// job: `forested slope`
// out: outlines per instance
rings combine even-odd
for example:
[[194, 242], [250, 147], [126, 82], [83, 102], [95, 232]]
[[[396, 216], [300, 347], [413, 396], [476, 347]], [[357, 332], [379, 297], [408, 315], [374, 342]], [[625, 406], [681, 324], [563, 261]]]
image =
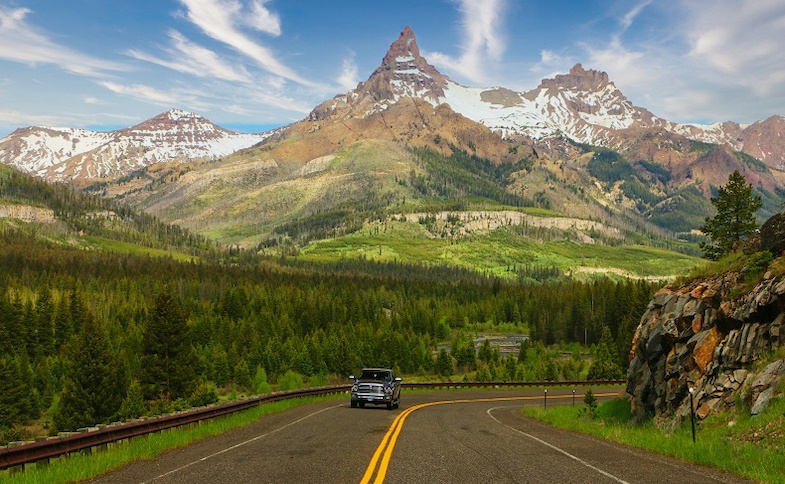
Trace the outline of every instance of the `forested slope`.
[[[200, 392], [213, 384], [250, 390], [262, 368], [273, 382], [290, 370], [312, 378], [329, 374], [346, 376], [364, 365], [391, 366], [406, 374], [433, 371], [435, 344], [452, 339], [456, 349], [473, 343], [464, 337], [480, 325], [492, 328], [504, 324], [530, 334], [535, 342], [598, 341], [603, 327], [608, 327], [621, 348], [628, 347], [634, 326], [654, 287], [644, 282], [615, 282], [605, 279], [589, 282], [564, 281], [550, 285], [513, 285], [459, 271], [388, 264], [363, 265], [355, 261], [328, 267], [281, 265], [268, 260], [240, 261], [230, 265], [207, 262], [182, 262], [169, 258], [87, 251], [46, 242], [11, 227], [0, 233], [0, 389], [3, 427], [19, 424], [43, 415], [53, 418], [52, 428], [60, 430], [200, 401]], [[484, 370], [496, 378], [562, 378], [571, 370], [552, 363], [546, 370], [535, 357], [526, 369], [527, 355], [512, 362], [502, 361], [497, 354], [462, 362], [466, 371]], [[72, 406], [90, 397], [79, 382], [113, 382], [99, 394], [113, 406]], [[168, 367], [155, 357], [166, 347], [177, 364]]]

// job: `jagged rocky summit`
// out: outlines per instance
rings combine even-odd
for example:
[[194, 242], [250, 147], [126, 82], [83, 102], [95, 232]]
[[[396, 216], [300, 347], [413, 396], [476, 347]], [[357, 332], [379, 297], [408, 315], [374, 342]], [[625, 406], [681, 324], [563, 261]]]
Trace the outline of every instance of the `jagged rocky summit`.
[[[778, 359], [761, 368], [758, 361], [761, 356], [774, 353], [785, 345], [785, 276], [767, 272], [759, 284], [743, 296], [735, 297], [734, 292], [744, 281], [744, 270], [737, 272], [729, 272], [715, 277], [698, 279], [677, 288], [664, 288], [657, 293], [642, 317], [633, 341], [627, 380], [627, 393], [631, 395], [635, 419], [640, 420], [653, 416], [658, 425], [673, 429], [690, 416], [689, 388], [693, 388], [695, 410], [698, 418], [703, 419], [713, 411], [732, 408], [740, 401], [748, 402], [753, 416], [764, 410], [778, 385], [785, 377], [785, 359]], [[782, 241], [785, 237], [785, 214], [780, 213], [767, 223], [773, 236], [767, 239], [775, 243], [757, 247], [763, 250], [779, 249], [775, 256], [782, 253]]]

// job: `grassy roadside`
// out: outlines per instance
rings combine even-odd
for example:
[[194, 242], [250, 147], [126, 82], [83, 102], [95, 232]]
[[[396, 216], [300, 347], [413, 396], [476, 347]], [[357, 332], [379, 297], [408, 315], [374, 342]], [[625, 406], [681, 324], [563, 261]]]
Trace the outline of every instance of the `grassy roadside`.
[[588, 417], [587, 407], [553, 407], [546, 410], [535, 407], [525, 407], [522, 413], [557, 427], [586, 434], [670, 456], [692, 463], [718, 468], [758, 482], [785, 483], [785, 473], [782, 466], [785, 461], [785, 399], [781, 398], [774, 401], [768, 410], [756, 418], [745, 415], [743, 411], [711, 416], [699, 424], [696, 441], [693, 445], [689, 421], [672, 434], [663, 432], [650, 422], [640, 425], [630, 425], [630, 407], [627, 401], [619, 399], [600, 404], [593, 419]]
[[316, 402], [346, 399], [346, 395], [339, 394], [320, 397], [310, 397], [287, 400], [265, 404], [220, 418], [210, 420], [203, 424], [185, 427], [139, 437], [91, 454], [78, 453], [51, 461], [49, 465], [29, 468], [22, 472], [11, 473], [7, 471], [0, 471], [0, 482], [9, 483], [41, 484], [75, 482], [91, 479], [132, 462], [153, 459], [164, 451], [185, 446], [205, 438], [223, 433], [249, 424], [264, 416], [281, 412], [294, 407]]

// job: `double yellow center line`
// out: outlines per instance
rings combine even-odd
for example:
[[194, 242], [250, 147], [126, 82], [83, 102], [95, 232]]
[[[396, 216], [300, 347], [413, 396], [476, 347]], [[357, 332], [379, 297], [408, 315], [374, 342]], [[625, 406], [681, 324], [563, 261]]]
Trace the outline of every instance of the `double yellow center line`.
[[[419, 409], [431, 406], [439, 405], [465, 403], [496, 402], [534, 400], [541, 400], [544, 396], [521, 396], [517, 397], [505, 397], [451, 400], [430, 402], [415, 405], [406, 409], [396, 417], [377, 448], [360, 482], [364, 484], [370, 483], [375, 473], [374, 484], [380, 484], [384, 482], [394, 448], [407, 417], [413, 412]], [[548, 399], [562, 399], [573, 398], [573, 395], [550, 395]], [[614, 396], [617, 394], [603, 394], [595, 396]]]

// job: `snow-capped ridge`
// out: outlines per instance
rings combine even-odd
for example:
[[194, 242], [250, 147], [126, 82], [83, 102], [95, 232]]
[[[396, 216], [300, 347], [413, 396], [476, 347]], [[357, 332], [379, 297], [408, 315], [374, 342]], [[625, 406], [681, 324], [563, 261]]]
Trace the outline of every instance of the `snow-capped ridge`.
[[[624, 130], [663, 130], [695, 140], [726, 145], [738, 150], [752, 142], [745, 142], [743, 132], [756, 125], [745, 126], [730, 122], [702, 125], [673, 123], [655, 115], [645, 108], [634, 105], [610, 79], [606, 72], [586, 68], [578, 62], [566, 73], [543, 79], [535, 89], [517, 92], [500, 86], [487, 88], [463, 86], [442, 74], [421, 56], [414, 32], [407, 25], [390, 47], [378, 68], [358, 88], [319, 106], [311, 113], [310, 120], [323, 119], [338, 110], [353, 118], [387, 110], [391, 104], [410, 99], [420, 99], [434, 106], [446, 104], [456, 112], [506, 137], [521, 136], [538, 139], [556, 135], [565, 136], [575, 141], [617, 149], [624, 144]], [[785, 147], [760, 148], [756, 152], [761, 159], [778, 157], [785, 167]], [[773, 127], [776, 121], [769, 121], [768, 125]]]
[[185, 161], [223, 157], [258, 143], [269, 137], [270, 133], [252, 134], [235, 132], [219, 127], [200, 115], [179, 109], [171, 109], [131, 127], [113, 131], [100, 132], [81, 129], [32, 127], [17, 130], [0, 142], [0, 162], [53, 181], [121, 176], [154, 163], [174, 161]]

